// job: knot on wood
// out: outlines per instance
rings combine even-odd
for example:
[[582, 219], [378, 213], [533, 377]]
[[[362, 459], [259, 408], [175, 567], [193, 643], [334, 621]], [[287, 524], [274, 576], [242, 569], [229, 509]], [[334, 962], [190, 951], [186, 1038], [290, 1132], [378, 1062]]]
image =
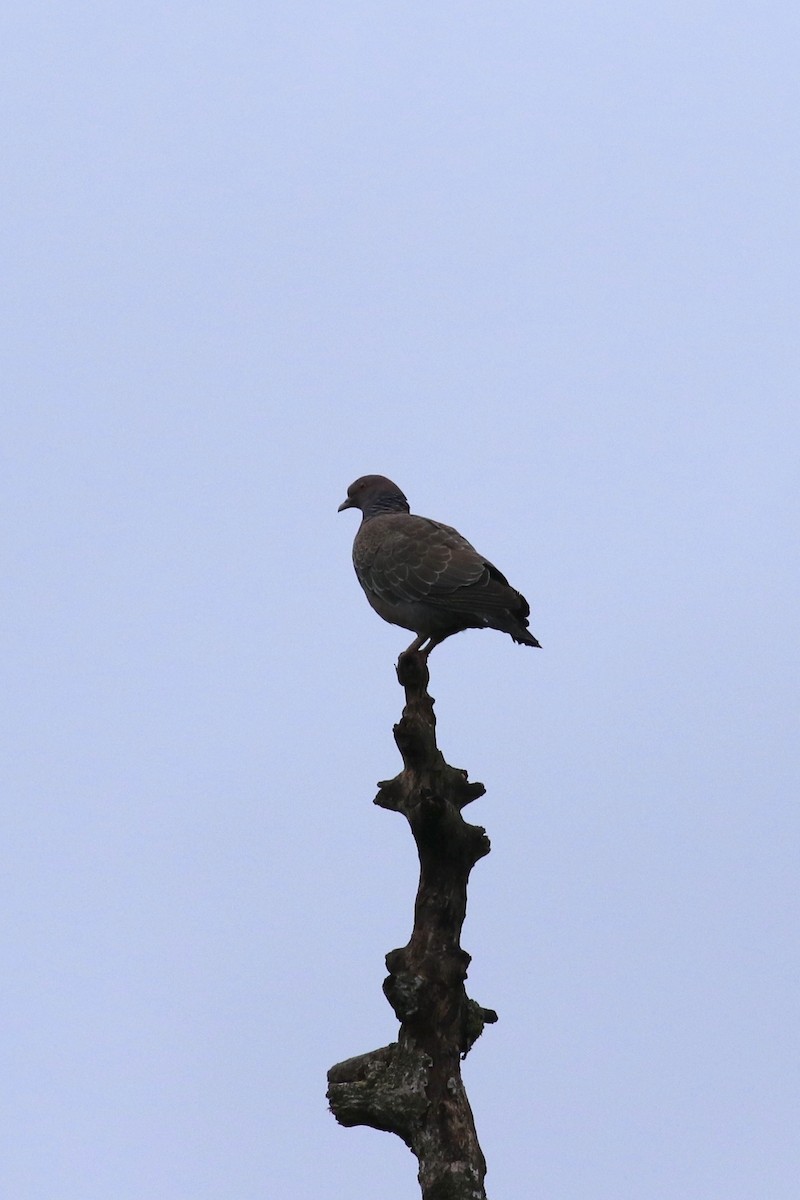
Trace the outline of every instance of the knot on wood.
[[486, 1024], [492, 1024], [498, 1022], [498, 1014], [493, 1010], [484, 1008], [475, 1001], [468, 997], [462, 1013], [463, 1020], [462, 1035], [462, 1044], [461, 1059], [465, 1058], [474, 1044], [481, 1035]]
[[428, 1075], [431, 1059], [420, 1049], [392, 1044], [342, 1062], [329, 1069], [327, 1097], [331, 1111], [338, 1122], [345, 1127], [364, 1125], [398, 1135], [409, 1147], [429, 1105], [427, 1094]]
[[418, 1014], [425, 997], [426, 981], [421, 976], [405, 972], [392, 973], [384, 980], [383, 990], [386, 997], [399, 1021], [403, 1023], [412, 1021]]

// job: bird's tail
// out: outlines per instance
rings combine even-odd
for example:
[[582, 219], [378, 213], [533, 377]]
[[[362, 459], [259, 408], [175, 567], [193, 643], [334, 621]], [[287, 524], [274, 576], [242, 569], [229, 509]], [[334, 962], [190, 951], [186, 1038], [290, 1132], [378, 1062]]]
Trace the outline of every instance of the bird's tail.
[[516, 643], [538, 648], [541, 648], [541, 643], [527, 630], [518, 625], [513, 630], [509, 630], [511, 637]]

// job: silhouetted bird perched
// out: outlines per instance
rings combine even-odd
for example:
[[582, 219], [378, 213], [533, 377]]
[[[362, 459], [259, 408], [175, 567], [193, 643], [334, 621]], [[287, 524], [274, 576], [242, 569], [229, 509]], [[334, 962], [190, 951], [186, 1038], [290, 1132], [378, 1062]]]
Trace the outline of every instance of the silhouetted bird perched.
[[384, 620], [413, 631], [418, 635], [406, 652], [419, 651], [426, 655], [448, 636], [469, 628], [491, 628], [508, 633], [517, 643], [539, 648], [540, 644], [528, 631], [530, 607], [524, 597], [509, 585], [504, 575], [453, 528], [427, 518], [410, 514], [407, 498], [395, 484], [381, 475], [359, 477], [348, 489], [347, 498], [338, 509], [359, 508], [363, 516], [353, 544], [353, 558], [356, 574], [371, 606]]

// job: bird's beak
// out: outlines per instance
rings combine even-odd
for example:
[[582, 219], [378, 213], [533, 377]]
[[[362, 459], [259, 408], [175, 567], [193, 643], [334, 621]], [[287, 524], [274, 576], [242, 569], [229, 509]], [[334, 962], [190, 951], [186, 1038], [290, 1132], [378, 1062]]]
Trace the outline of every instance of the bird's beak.
[[339, 507], [337, 511], [340, 512], [350, 508], [355, 507], [354, 501], [348, 497]]

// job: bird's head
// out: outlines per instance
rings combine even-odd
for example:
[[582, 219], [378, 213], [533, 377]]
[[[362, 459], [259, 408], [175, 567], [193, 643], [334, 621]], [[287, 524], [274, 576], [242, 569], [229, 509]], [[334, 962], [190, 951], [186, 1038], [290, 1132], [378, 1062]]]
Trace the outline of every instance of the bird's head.
[[357, 508], [362, 512], [364, 520], [383, 513], [399, 512], [406, 513], [410, 511], [407, 499], [401, 490], [388, 478], [378, 475], [367, 475], [356, 480], [347, 490], [347, 497], [337, 510], [340, 512], [350, 508]]

